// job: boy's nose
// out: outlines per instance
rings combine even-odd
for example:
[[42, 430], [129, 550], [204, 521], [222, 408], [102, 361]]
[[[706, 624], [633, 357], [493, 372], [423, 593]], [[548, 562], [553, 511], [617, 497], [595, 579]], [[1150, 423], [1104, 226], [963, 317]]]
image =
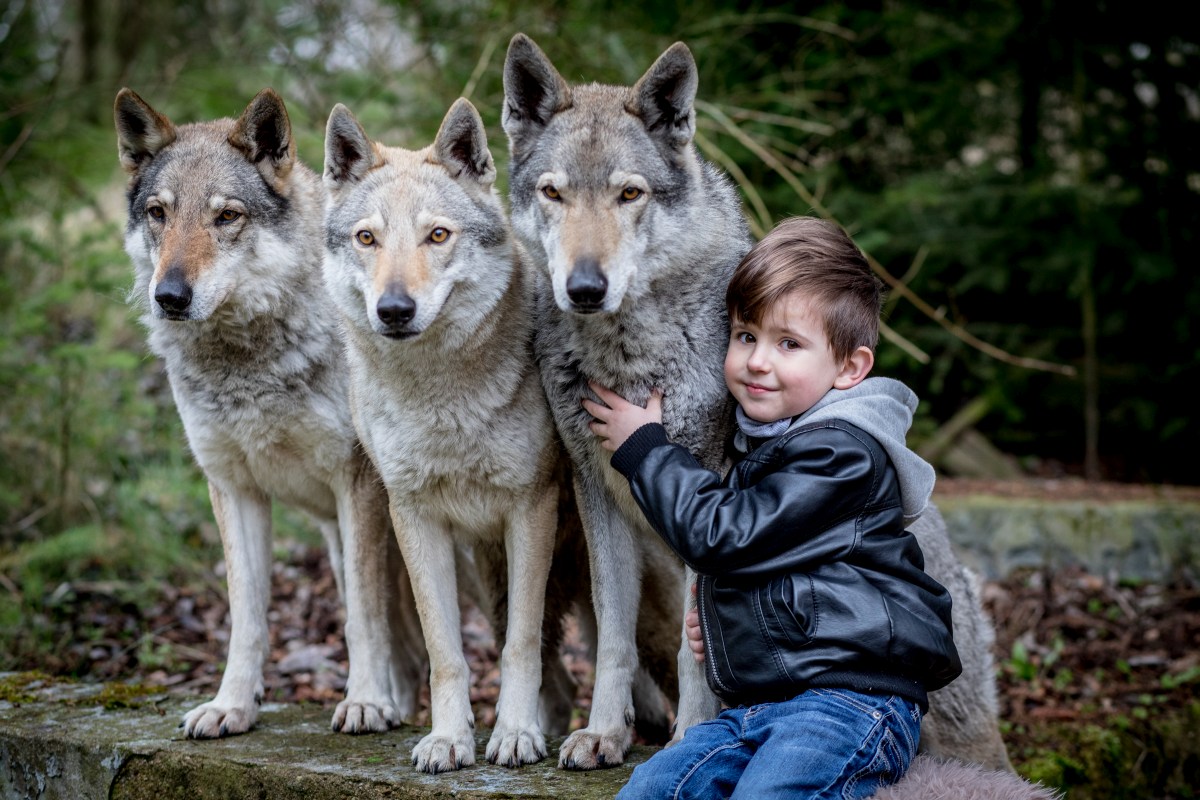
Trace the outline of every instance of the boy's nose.
[[768, 356], [759, 347], [755, 347], [747, 358], [747, 368], [754, 372], [765, 372], [769, 370], [770, 366], [770, 362]]

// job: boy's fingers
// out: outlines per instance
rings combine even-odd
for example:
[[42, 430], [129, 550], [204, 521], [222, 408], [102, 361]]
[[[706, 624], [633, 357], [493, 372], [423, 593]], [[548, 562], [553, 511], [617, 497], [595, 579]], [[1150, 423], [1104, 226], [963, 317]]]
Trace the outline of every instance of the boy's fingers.
[[624, 401], [621, 396], [602, 386], [593, 382], [589, 381], [588, 385], [607, 406], [614, 407], [614, 401], [619, 402]]
[[607, 421], [612, 410], [608, 407], [588, 399], [583, 399], [582, 404], [585, 410], [593, 417], [597, 419]]

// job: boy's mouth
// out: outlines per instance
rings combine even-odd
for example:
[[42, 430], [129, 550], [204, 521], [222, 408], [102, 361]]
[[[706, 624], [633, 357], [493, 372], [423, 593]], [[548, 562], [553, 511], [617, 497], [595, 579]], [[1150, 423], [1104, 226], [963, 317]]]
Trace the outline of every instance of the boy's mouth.
[[754, 383], [745, 383], [744, 385], [750, 394], [755, 395], [765, 394], [774, 391], [772, 388]]

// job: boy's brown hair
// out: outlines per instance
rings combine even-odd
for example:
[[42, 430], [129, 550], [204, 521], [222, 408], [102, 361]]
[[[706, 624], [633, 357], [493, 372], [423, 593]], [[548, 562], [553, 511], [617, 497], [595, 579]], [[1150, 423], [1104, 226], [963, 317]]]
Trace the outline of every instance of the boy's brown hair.
[[879, 323], [883, 299], [882, 283], [873, 273], [865, 257], [845, 231], [835, 224], [815, 217], [793, 217], [782, 221], [749, 251], [736, 268], [728, 288], [726, 300], [730, 319], [758, 325], [784, 297], [798, 291], [809, 298], [815, 311], [823, 316], [825, 328], [835, 359], [842, 363], [861, 345], [874, 351], [878, 342]]

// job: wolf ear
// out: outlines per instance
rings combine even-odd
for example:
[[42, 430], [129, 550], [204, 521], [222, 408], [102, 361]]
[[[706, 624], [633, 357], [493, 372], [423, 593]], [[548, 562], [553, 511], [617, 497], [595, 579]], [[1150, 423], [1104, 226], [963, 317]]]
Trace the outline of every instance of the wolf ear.
[[296, 161], [296, 151], [289, 118], [282, 99], [274, 90], [268, 88], [262, 90], [250, 103], [236, 122], [233, 131], [228, 138], [229, 144], [244, 153], [249, 161], [255, 165], [266, 180], [270, 182], [286, 177]]
[[695, 116], [694, 103], [698, 85], [698, 71], [691, 52], [683, 42], [676, 42], [662, 54], [633, 88], [627, 109], [642, 119], [648, 131], [675, 148], [682, 148], [692, 141], [695, 131]]
[[502, 113], [502, 127], [515, 145], [521, 137], [545, 125], [554, 114], [570, 106], [570, 90], [568, 85], [537, 45], [524, 33], [517, 33], [511, 39], [506, 58], [503, 75], [505, 101]]
[[332, 190], [344, 184], [357, 182], [370, 170], [382, 163], [374, 146], [357, 120], [347, 107], [338, 102], [332, 110], [327, 122], [325, 143], [324, 182]]
[[484, 124], [475, 107], [465, 98], [459, 98], [451, 107], [444, 118], [432, 148], [434, 158], [448, 169], [453, 177], [467, 176], [488, 187], [495, 181], [496, 173], [492, 157], [488, 148]]
[[127, 88], [122, 88], [116, 97], [114, 104], [114, 116], [118, 139], [118, 148], [120, 163], [129, 174], [136, 174], [141, 167], [176, 138], [176, 128], [166, 117], [156, 111], [134, 92]]

